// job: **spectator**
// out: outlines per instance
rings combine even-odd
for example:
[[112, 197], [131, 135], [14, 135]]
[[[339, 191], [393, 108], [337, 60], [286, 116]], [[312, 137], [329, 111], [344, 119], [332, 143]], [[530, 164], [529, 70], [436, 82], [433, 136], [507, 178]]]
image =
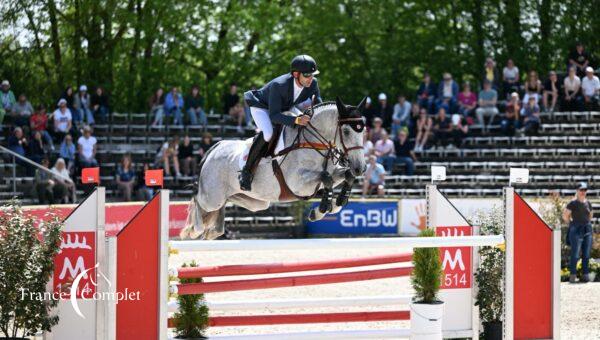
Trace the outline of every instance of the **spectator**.
[[158, 88], [150, 99], [149, 102], [150, 111], [150, 115], [154, 117], [152, 125], [153, 126], [163, 125], [164, 107], [164, 92], [162, 88]]
[[393, 109], [392, 124], [392, 135], [396, 136], [399, 130], [403, 127], [407, 127], [410, 125], [411, 113], [411, 103], [406, 100], [405, 96], [399, 95], [398, 99], [398, 103], [395, 104]]
[[142, 201], [149, 201], [153, 197], [154, 193], [154, 189], [146, 186], [145, 179], [145, 175], [146, 171], [150, 169], [149, 163], [144, 163], [143, 166], [136, 176], [137, 180], [136, 182], [135, 189], [138, 199]]
[[191, 125], [196, 125], [200, 124], [206, 127], [207, 123], [207, 117], [204, 110], [204, 99], [200, 93], [198, 85], [193, 85], [190, 95], [186, 98], [185, 102], [186, 110], [189, 116], [189, 120]]
[[496, 65], [495, 61], [491, 57], [487, 57], [484, 65], [483, 76], [482, 78], [484, 81], [487, 80], [491, 83], [493, 88], [498, 91], [499, 88], [500, 78]]
[[367, 96], [365, 102], [364, 115], [366, 119], [366, 122], [367, 126], [372, 127], [373, 122], [375, 117], [375, 109], [372, 103], [372, 102], [371, 98]]
[[454, 113], [456, 109], [456, 106], [459, 89], [458, 85], [452, 78], [450, 73], [447, 72], [443, 74], [443, 81], [439, 84], [437, 93], [438, 95], [437, 108], [444, 107], [447, 113]]
[[420, 85], [417, 94], [418, 102], [419, 106], [427, 109], [428, 113], [433, 113], [433, 105], [435, 102], [437, 92], [435, 84], [431, 82], [431, 78], [429, 74], [425, 72], [424, 76], [423, 81]]
[[371, 195], [375, 190], [378, 196], [384, 196], [385, 170], [383, 166], [377, 162], [377, 157], [374, 155], [370, 155], [367, 169], [364, 176], [363, 185], [362, 196]]
[[58, 108], [54, 111], [53, 116], [55, 133], [55, 137], [58, 142], [63, 139], [65, 135], [71, 131], [73, 122], [72, 117], [72, 113], [67, 107], [67, 99], [61, 98], [58, 103]]
[[79, 163], [82, 168], [93, 167], [97, 167], [98, 163], [95, 158], [97, 147], [97, 139], [92, 136], [92, 130], [90, 126], [85, 126], [83, 130], [83, 136], [79, 137], [77, 142], [78, 146], [78, 157]]
[[66, 163], [67, 168], [69, 172], [72, 172], [76, 158], [76, 149], [71, 135], [67, 134], [62, 141], [60, 146], [59, 155]]
[[526, 135], [537, 135], [539, 129], [540, 123], [540, 109], [536, 101], [534, 96], [530, 96], [527, 104], [523, 107], [521, 111], [521, 115], [523, 118], [523, 127]]
[[483, 89], [479, 93], [479, 97], [478, 102], [479, 108], [476, 109], [476, 113], [479, 124], [485, 133], [489, 128], [485, 126], [485, 121], [484, 116], [490, 116], [488, 125], [492, 125], [494, 121], [494, 117], [498, 114], [498, 110], [496, 106], [497, 100], [497, 92], [491, 88], [491, 83], [484, 81]]
[[200, 143], [198, 153], [200, 157], [198, 159], [202, 159], [208, 151], [214, 144], [212, 135], [208, 132], [206, 132], [202, 135], [202, 139]]
[[585, 51], [584, 47], [582, 43], [578, 42], [575, 48], [569, 55], [568, 68], [574, 67], [576, 71], [576, 75], [581, 78], [585, 76], [585, 71], [589, 64], [590, 59], [589, 52]]
[[448, 146], [452, 147], [456, 146], [458, 148], [462, 147], [463, 142], [464, 138], [468, 135], [469, 127], [467, 123], [465, 118], [458, 114], [453, 114], [451, 118], [452, 123], [451, 128], [451, 135], [453, 143]]
[[409, 137], [413, 137], [416, 136], [416, 123], [419, 117], [419, 113], [421, 110], [421, 108], [418, 103], [414, 103], [411, 107], [411, 112], [410, 119], [408, 127], [409, 133]]
[[125, 155], [122, 157], [121, 164], [117, 167], [116, 180], [118, 188], [122, 192], [124, 200], [128, 202], [131, 201], [133, 188], [136, 181], [136, 174], [134, 170], [132, 164], [130, 155]]
[[24, 94], [21, 94], [18, 99], [18, 102], [13, 105], [12, 110], [13, 120], [16, 126], [28, 129], [29, 125], [30, 118], [34, 111], [32, 106], [30, 102], [29, 102]]
[[563, 212], [563, 220], [569, 224], [566, 241], [571, 246], [569, 265], [570, 274], [569, 283], [575, 283], [577, 275], [577, 264], [581, 250], [582, 268], [582, 276], [580, 282], [589, 282], [589, 262], [591, 253], [593, 238], [593, 234], [591, 222], [593, 215], [592, 205], [586, 197], [588, 186], [584, 181], [578, 184], [575, 199], [568, 203]]
[[363, 135], [363, 154], [367, 160], [369, 156], [374, 154], [374, 145], [370, 139], [369, 138], [369, 133], [367, 130]]
[[176, 174], [176, 177], [180, 177], [182, 176], [179, 165], [178, 157], [179, 137], [175, 136], [164, 143], [159, 150], [156, 157], [156, 163], [163, 166], [162, 167], [164, 170], [166, 176], [171, 176], [171, 164], [172, 164]]
[[472, 124], [475, 109], [477, 106], [477, 98], [475, 94], [471, 91], [471, 87], [469, 83], [465, 82], [463, 86], [463, 91], [458, 94], [458, 105], [459, 107], [458, 112], [462, 115], [469, 121], [469, 119]]
[[536, 71], [530, 71], [527, 80], [525, 84], [525, 94], [523, 100], [524, 104], [529, 102], [529, 97], [534, 96], [537, 104], [540, 100], [540, 95], [542, 92], [542, 85], [540, 80]]
[[412, 176], [414, 173], [414, 164], [417, 160], [416, 156], [413, 150], [415, 146], [408, 140], [408, 129], [404, 126], [399, 132], [396, 139], [394, 140], [395, 158], [395, 163], [405, 164], [406, 169], [404, 173], [408, 176]]
[[501, 129], [504, 135], [509, 136], [514, 136], [515, 132], [520, 126], [519, 117], [520, 109], [519, 96], [517, 92], [512, 92], [510, 102], [506, 106], [505, 111], [505, 115], [501, 122]]
[[375, 112], [375, 117], [379, 117], [383, 123], [383, 127], [387, 128], [391, 127], [391, 124], [393, 112], [393, 108], [389, 105], [387, 101], [387, 97], [385, 93], [380, 93], [378, 96], [379, 105]]
[[520, 78], [519, 71], [518, 67], [514, 65], [513, 59], [507, 59], [507, 65], [503, 69], [503, 89], [505, 98], [507, 98], [511, 93], [520, 91]]
[[422, 107], [419, 113], [419, 117], [416, 123], [417, 131], [415, 141], [415, 151], [420, 152], [424, 150], [429, 139], [431, 135], [432, 125], [433, 127], [433, 122], [426, 109]]
[[[4, 110], [6, 114], [11, 114], [13, 106], [16, 104], [16, 100], [14, 95], [12, 91], [10, 89], [10, 84], [8, 80], [3, 80], [0, 87], [0, 98], [1, 106]], [[1, 119], [0, 122], [1, 124]]]
[[440, 147], [444, 147], [448, 146], [451, 135], [452, 127], [452, 123], [451, 119], [447, 116], [446, 111], [444, 107], [439, 107], [438, 113], [433, 122], [433, 133], [434, 145]]
[[33, 138], [29, 144], [29, 158], [36, 163], [40, 164], [42, 160], [47, 157], [47, 150], [49, 149], [49, 145], [45, 145], [40, 132], [36, 130], [33, 134]]
[[238, 133], [243, 133], [243, 127], [242, 127], [245, 116], [243, 108], [240, 102], [240, 97], [237, 92], [238, 92], [237, 83], [231, 83], [230, 86], [229, 93], [225, 94], [223, 98], [224, 108], [223, 114], [228, 116], [235, 122], [237, 122], [237, 129]]
[[93, 115], [91, 109], [91, 102], [89, 94], [87, 91], [88, 90], [86, 85], [81, 85], [78, 93], [74, 97], [74, 107], [79, 113], [80, 118], [84, 121], [89, 125], [94, 125], [95, 123]]
[[[54, 167], [50, 170], [55, 174], [54, 179], [55, 192], [60, 194], [55, 194], [54, 199], [58, 199], [59, 203], [68, 203], [70, 195], [74, 189], [74, 184], [71, 179], [68, 171], [66, 167], [65, 162], [61, 157], [56, 160]], [[69, 181], [65, 180], [69, 178]]]
[[102, 87], [98, 86], [95, 91], [91, 98], [91, 106], [94, 116], [98, 118], [101, 123], [107, 123], [109, 119], [109, 99], [107, 95]]
[[184, 108], [184, 103], [183, 99], [179, 93], [177, 87], [172, 87], [171, 91], [166, 95], [164, 103], [164, 107], [167, 118], [167, 120], [169, 116], [173, 116], [173, 125], [183, 125], [182, 115], [182, 111]]
[[46, 109], [44, 105], [38, 105], [37, 109], [34, 113], [30, 118], [29, 126], [32, 133], [38, 131], [42, 134], [42, 136], [47, 144], [49, 145], [51, 150], [54, 151], [54, 145], [51, 137], [47, 130], [48, 117], [47, 114]]
[[59, 100], [60, 103], [60, 99], [65, 99], [66, 101], [66, 106], [69, 110], [71, 112], [72, 118], [72, 123], [76, 125], [77, 127], [80, 123], [82, 118], [79, 114], [79, 111], [75, 109], [74, 104], [74, 99], [75, 101], [73, 88], [71, 86], [67, 86], [67, 87], [61, 96]]
[[[64, 197], [65, 193], [61, 191], [65, 188], [64, 187], [55, 185], [55, 181], [50, 173], [47, 172], [40, 169], [36, 169], [34, 180], [35, 189], [37, 196], [39, 205], [52, 204], [56, 204], [54, 197]], [[50, 165], [48, 158], [43, 158], [41, 164], [44, 168], [48, 169]]]
[[179, 146], [178, 150], [178, 154], [179, 162], [181, 166], [182, 174], [185, 176], [193, 176], [196, 172], [196, 165], [197, 163], [194, 156], [194, 149], [189, 136], [185, 134], [183, 141]]
[[578, 111], [581, 109], [581, 105], [579, 93], [580, 92], [581, 82], [580, 78], [576, 75], [576, 71], [575, 67], [570, 67], [568, 75], [564, 80], [564, 94], [565, 92], [564, 101], [564, 105], [563, 109], [567, 111]]
[[374, 145], [374, 153], [377, 157], [377, 162], [383, 164], [386, 169], [391, 172], [395, 161], [395, 157], [394, 142], [389, 139], [387, 132], [383, 130], [381, 135], [381, 139], [377, 141]]
[[381, 118], [377, 117], [373, 120], [373, 127], [370, 132], [370, 138], [371, 142], [375, 145], [377, 141], [381, 139], [381, 134], [385, 131], [382, 126], [383, 122]]
[[[23, 131], [20, 127], [16, 127], [13, 131], [13, 133], [8, 139], [8, 148], [19, 155], [25, 157], [26, 155], [26, 151], [28, 148], [28, 139], [24, 136]], [[27, 164], [17, 159], [17, 163], [24, 165]]]
[[549, 73], [549, 77], [544, 84], [543, 98], [543, 102], [544, 108], [547, 112], [554, 112], [558, 98], [560, 85], [559, 86], [557, 74], [554, 70]]
[[581, 86], [583, 97], [583, 102], [586, 110], [592, 110], [597, 109], [599, 100], [600, 88], [600, 81], [598, 77], [594, 75], [594, 71], [592, 67], [586, 67], [586, 75], [581, 81]]

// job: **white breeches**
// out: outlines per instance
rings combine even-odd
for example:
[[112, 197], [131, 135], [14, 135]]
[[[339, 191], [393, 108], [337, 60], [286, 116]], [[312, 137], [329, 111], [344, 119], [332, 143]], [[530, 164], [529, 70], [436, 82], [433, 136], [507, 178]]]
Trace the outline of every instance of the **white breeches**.
[[[263, 133], [263, 137], [266, 142], [269, 142], [273, 136], [273, 125], [271, 121], [269, 116], [269, 112], [265, 109], [258, 108], [254, 107], [250, 107], [251, 115], [258, 129]], [[283, 133], [279, 140], [275, 149], [275, 154], [284, 149], [284, 144]]]

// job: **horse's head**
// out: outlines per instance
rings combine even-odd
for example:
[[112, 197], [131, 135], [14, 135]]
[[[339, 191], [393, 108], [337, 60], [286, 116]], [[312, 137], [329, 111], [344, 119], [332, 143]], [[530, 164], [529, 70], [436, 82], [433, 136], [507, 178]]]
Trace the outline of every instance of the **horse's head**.
[[366, 96], [358, 106], [345, 105], [339, 97], [336, 97], [336, 103], [338, 114], [338, 137], [339, 145], [349, 161], [349, 166], [351, 171], [354, 176], [360, 176], [365, 171], [366, 163], [363, 153], [363, 137], [366, 124], [363, 114]]

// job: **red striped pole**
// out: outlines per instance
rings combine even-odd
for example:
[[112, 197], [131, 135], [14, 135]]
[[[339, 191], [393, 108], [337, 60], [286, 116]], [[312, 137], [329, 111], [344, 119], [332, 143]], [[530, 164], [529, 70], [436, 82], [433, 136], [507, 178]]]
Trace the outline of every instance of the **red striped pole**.
[[177, 272], [179, 278], [193, 278], [221, 276], [268, 274], [307, 271], [344, 268], [378, 265], [384, 264], [408, 262], [412, 260], [412, 254], [409, 253], [405, 254], [396, 254], [347, 259], [329, 260], [300, 262], [284, 263], [249, 264], [239, 265], [209, 266], [179, 268]]
[[[244, 326], [274, 325], [283, 324], [297, 324], [320, 323], [360, 322], [384, 321], [401, 320], [410, 320], [410, 311], [376, 311], [374, 312], [358, 312], [336, 313], [289, 314], [258, 315], [242, 316], [227, 316], [209, 317], [209, 327]], [[175, 324], [174, 320], [169, 319], [169, 328], [173, 328]]]
[[412, 267], [403, 267], [375, 270], [371, 270], [340, 273], [294, 276], [241, 280], [194, 283], [176, 285], [177, 289], [176, 293], [180, 295], [185, 295], [205, 293], [261, 289], [300, 286], [338, 283], [371, 280], [407, 276], [412, 272]]

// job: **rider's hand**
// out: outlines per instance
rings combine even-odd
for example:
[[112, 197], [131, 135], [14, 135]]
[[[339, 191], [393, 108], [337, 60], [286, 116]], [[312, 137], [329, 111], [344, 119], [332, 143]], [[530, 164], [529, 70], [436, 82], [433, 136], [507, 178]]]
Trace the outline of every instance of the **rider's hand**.
[[299, 125], [306, 126], [310, 121], [310, 116], [306, 115], [303, 115], [296, 118], [296, 122], [295, 123]]

